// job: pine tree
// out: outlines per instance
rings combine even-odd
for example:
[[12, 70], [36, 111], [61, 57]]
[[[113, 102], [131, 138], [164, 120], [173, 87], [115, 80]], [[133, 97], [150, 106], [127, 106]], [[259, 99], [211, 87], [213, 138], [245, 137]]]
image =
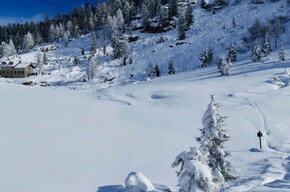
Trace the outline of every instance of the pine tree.
[[207, 164], [207, 158], [205, 152], [200, 149], [196, 147], [190, 149], [188, 152], [186, 151], [181, 152], [176, 158], [172, 165], [173, 168], [178, 167], [180, 164], [180, 170], [175, 173], [177, 173], [178, 181], [178, 185], [180, 189], [179, 191], [182, 192], [200, 192], [202, 191], [207, 192], [218, 191], [218, 185], [213, 182], [215, 178], [212, 176], [211, 169]]
[[215, 102], [214, 94], [211, 97], [211, 102], [208, 107], [203, 117], [202, 121], [203, 127], [200, 131], [202, 136], [196, 138], [200, 145], [201, 149], [207, 153], [207, 163], [212, 170], [212, 175], [217, 178], [220, 185], [224, 185], [229, 180], [235, 179], [235, 177], [231, 175], [232, 167], [230, 162], [226, 158], [231, 155], [228, 151], [224, 151], [224, 143], [229, 140], [229, 136], [225, 134], [225, 130], [222, 128], [225, 117], [221, 116], [219, 112], [220, 105]]
[[169, 18], [171, 18], [177, 16], [178, 16], [178, 3], [177, 5], [178, 1], [176, 0], [170, 0], [169, 7]]
[[53, 42], [56, 40], [56, 30], [54, 26], [55, 25], [51, 25], [49, 29], [49, 35], [48, 33], [49, 37], [49, 39], [52, 43]]
[[185, 32], [186, 28], [186, 25], [184, 16], [181, 14], [179, 14], [178, 21], [178, 39], [180, 40], [184, 40], [186, 36]]
[[118, 9], [116, 14], [116, 18], [117, 22], [118, 30], [120, 32], [119, 36], [121, 36], [123, 33], [125, 29], [124, 22], [125, 24], [123, 14], [121, 10], [119, 9]]
[[85, 55], [85, 51], [84, 47], [82, 47], [81, 52], [82, 55]]
[[89, 62], [88, 67], [87, 65], [87, 70], [88, 80], [94, 79], [96, 75], [98, 64], [98, 60], [93, 57], [92, 57]]
[[207, 61], [209, 65], [213, 63], [213, 53], [214, 55], [212, 47], [210, 46], [209, 45], [207, 56]]
[[63, 46], [68, 47], [69, 41], [68, 33], [66, 31], [63, 38], [64, 44], [65, 45]]
[[154, 70], [154, 74], [157, 78], [158, 77], [160, 76], [160, 72], [159, 67], [156, 63]]
[[163, 36], [160, 36], [160, 38], [157, 43], [161, 43], [164, 42]]
[[258, 40], [257, 39], [254, 47], [254, 49], [253, 47], [251, 58], [253, 62], [261, 62], [261, 52], [258, 44]]
[[129, 60], [129, 64], [132, 65], [133, 64], [133, 60], [132, 55], [130, 55]]
[[149, 0], [144, 0], [143, 4], [142, 5], [142, 25], [146, 31], [148, 28], [150, 23], [149, 22], [150, 15], [149, 11], [149, 7], [148, 7], [150, 4]]
[[201, 54], [200, 57], [200, 59], [199, 59], [201, 62], [202, 63], [200, 67], [207, 67], [208, 63], [208, 59], [206, 54], [206, 50], [204, 49]]
[[231, 70], [231, 64], [229, 60], [228, 62], [226, 58], [222, 58], [219, 68], [220, 73], [225, 76], [228, 76], [229, 74], [230, 68]]
[[104, 44], [103, 47], [103, 55], [106, 56], [107, 54], [106, 48], [106, 44]]
[[37, 66], [39, 70], [40, 74], [42, 72], [43, 68], [43, 56], [39, 48], [37, 51], [37, 56], [36, 54], [37, 59], [36, 57], [37, 61]]
[[79, 59], [76, 54], [77, 53], [74, 53], [73, 66], [77, 66], [79, 63]]
[[96, 36], [95, 32], [92, 32], [91, 37], [91, 53], [93, 57], [95, 56], [97, 47], [96, 44]]
[[186, 25], [188, 29], [193, 22], [193, 9], [191, 4], [189, 2], [187, 5], [185, 16], [186, 24]]
[[28, 32], [24, 39], [23, 46], [24, 53], [25, 51], [26, 53], [30, 51], [34, 46], [35, 45], [34, 42], [33, 38], [30, 32]]
[[263, 49], [262, 50], [266, 56], [268, 56], [272, 50], [271, 49], [271, 45], [269, 33], [267, 32], [265, 36], [265, 38], [263, 44]]
[[42, 61], [43, 65], [47, 65], [48, 63], [48, 61], [47, 56], [45, 50], [43, 53], [43, 57]]
[[285, 61], [285, 55], [283, 46], [281, 46], [279, 53], [279, 60], [281, 61]]
[[169, 64], [168, 70], [168, 74], [175, 74], [175, 70], [173, 65], [173, 61], [170, 61]]
[[234, 46], [234, 42], [232, 42], [232, 43], [229, 50], [228, 57], [230, 62], [236, 62], [237, 60], [237, 55], [236, 50]]

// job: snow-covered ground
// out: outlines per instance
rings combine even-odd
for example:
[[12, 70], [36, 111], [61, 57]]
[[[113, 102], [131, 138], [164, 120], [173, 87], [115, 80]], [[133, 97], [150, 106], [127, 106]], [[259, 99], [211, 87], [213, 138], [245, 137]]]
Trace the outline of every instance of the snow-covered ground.
[[[140, 36], [138, 41], [130, 44], [133, 60], [134, 71], [131, 64], [120, 68], [121, 60], [111, 60], [109, 56], [103, 57], [102, 48], [105, 41], [99, 32], [97, 57], [99, 61], [98, 77], [88, 82], [84, 82], [90, 47], [90, 35], [84, 36], [77, 40], [73, 39], [66, 48], [60, 43], [55, 43], [59, 48], [47, 53], [49, 65], [44, 66], [44, 74], [23, 79], [0, 78], [0, 192], [61, 192], [66, 191], [75, 192], [129, 192], [124, 187], [124, 181], [130, 172], [142, 172], [154, 185], [137, 173], [130, 182], [140, 186], [137, 177], [142, 177], [151, 189], [159, 190], [165, 187], [154, 183], [163, 184], [175, 191], [178, 189], [175, 170], [170, 167], [176, 156], [182, 151], [198, 145], [195, 140], [202, 126], [201, 119], [210, 101], [210, 95], [215, 93], [217, 102], [222, 103], [221, 114], [228, 117], [224, 126], [231, 138], [225, 148], [232, 152], [231, 160], [235, 169], [233, 174], [240, 177], [231, 183], [221, 191], [270, 191], [290, 191], [290, 95], [290, 72], [289, 21], [286, 25], [286, 32], [281, 35], [278, 46], [284, 45], [286, 58], [284, 62], [278, 61], [278, 49], [274, 49], [270, 56], [264, 57], [262, 63], [253, 63], [249, 60], [250, 56], [249, 47], [242, 42], [241, 37], [248, 34], [247, 30], [258, 16], [263, 24], [277, 15], [286, 16], [289, 12], [285, 1], [255, 5], [250, 4], [245, 0], [238, 6], [230, 6], [218, 11], [215, 15], [197, 7], [194, 12], [196, 22], [187, 33], [186, 44], [177, 45], [177, 29], [161, 34], [166, 41], [160, 44], [156, 43], [161, 36], [154, 34], [133, 33]], [[215, 66], [199, 69], [199, 55], [202, 49], [207, 49], [210, 44], [213, 48], [215, 56], [227, 55], [227, 49], [233, 39], [237, 50], [247, 50], [244, 54], [238, 53], [238, 62], [234, 63], [229, 77], [222, 77]], [[162, 77], [144, 81], [148, 63], [159, 64], [162, 73]], [[36, 62], [36, 51], [20, 55], [23, 62]], [[166, 76], [169, 60], [173, 61], [177, 74]], [[72, 68], [72, 59], [75, 52], [81, 60], [81, 64]], [[258, 130], [263, 133], [262, 141], [263, 149], [259, 150]], [[103, 83], [105, 77], [110, 78], [117, 77], [112, 82]], [[40, 87], [41, 82], [48, 82], [52, 87]], [[33, 81], [32, 86], [22, 86], [22, 82]], [[237, 29], [232, 27], [232, 18], [236, 19]], [[111, 47], [107, 44], [107, 54], [113, 53]], [[82, 46], [86, 52], [86, 56], [80, 56]], [[131, 73], [135, 74], [135, 78], [128, 78]]]
[[[88, 92], [76, 91], [60, 87], [44, 88], [36, 86], [27, 87], [13, 84], [2, 81], [0, 88], [1, 105], [0, 112], [1, 116], [0, 155], [0, 190], [5, 192], [38, 191], [46, 192], [57, 191], [113, 191], [116, 186], [109, 186], [123, 184], [124, 180], [131, 171], [140, 171], [154, 183], [162, 183], [176, 190], [177, 180], [175, 170], [170, 167], [176, 155], [192, 146], [198, 146], [194, 138], [199, 135], [202, 116], [210, 99], [209, 95], [214, 93], [218, 102], [222, 104], [221, 115], [229, 116], [226, 121], [226, 128], [231, 139], [225, 147], [232, 152], [231, 160], [235, 168], [234, 174], [241, 177], [223, 191], [289, 191], [290, 187], [289, 173], [290, 151], [290, 136], [288, 132], [290, 125], [289, 95], [290, 87], [271, 84], [269, 80], [277, 75], [281, 75], [290, 65], [289, 59], [284, 62], [277, 62], [277, 57], [263, 63], [252, 63], [245, 59], [233, 65], [232, 75], [228, 77], [221, 77], [214, 66], [189, 72], [158, 78], [148, 82], [142, 82]], [[259, 130], [263, 132], [263, 150], [259, 150], [259, 144], [256, 134]], [[243, 76], [245, 68], [247, 76]]]

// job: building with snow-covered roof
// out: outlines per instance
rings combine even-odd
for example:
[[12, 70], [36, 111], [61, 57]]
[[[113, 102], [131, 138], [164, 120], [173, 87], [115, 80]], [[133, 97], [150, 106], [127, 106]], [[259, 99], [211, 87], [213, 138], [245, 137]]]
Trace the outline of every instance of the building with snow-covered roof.
[[35, 72], [34, 71], [35, 66], [30, 63], [23, 63], [20, 61], [16, 63], [12, 62], [10, 62], [7, 64], [6, 62], [2, 62], [0, 66], [1, 66], [1, 68], [0, 73], [2, 77], [13, 78], [24, 78], [28, 77]]

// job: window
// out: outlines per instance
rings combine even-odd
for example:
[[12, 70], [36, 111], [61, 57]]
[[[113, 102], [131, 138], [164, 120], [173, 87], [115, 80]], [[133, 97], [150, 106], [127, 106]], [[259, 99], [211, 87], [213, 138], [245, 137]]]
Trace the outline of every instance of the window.
[[3, 75], [5, 72], [6, 71], [3, 71]]
[[14, 71], [15, 74], [17, 74], [17, 71]]
[[22, 74], [24, 74], [24, 71], [22, 71]]
[[20, 74], [20, 71], [18, 71], [18, 74]]
[[11, 74], [13, 74], [13, 71], [11, 71]]

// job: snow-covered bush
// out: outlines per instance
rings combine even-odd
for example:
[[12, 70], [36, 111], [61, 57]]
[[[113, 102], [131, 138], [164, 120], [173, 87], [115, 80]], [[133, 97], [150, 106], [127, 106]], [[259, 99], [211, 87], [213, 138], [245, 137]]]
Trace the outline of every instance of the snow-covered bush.
[[158, 192], [157, 188], [156, 190], [155, 188], [148, 178], [143, 175], [142, 173], [138, 172], [131, 172], [127, 177], [125, 180], [125, 187], [131, 190], [129, 191], [132, 192]]

